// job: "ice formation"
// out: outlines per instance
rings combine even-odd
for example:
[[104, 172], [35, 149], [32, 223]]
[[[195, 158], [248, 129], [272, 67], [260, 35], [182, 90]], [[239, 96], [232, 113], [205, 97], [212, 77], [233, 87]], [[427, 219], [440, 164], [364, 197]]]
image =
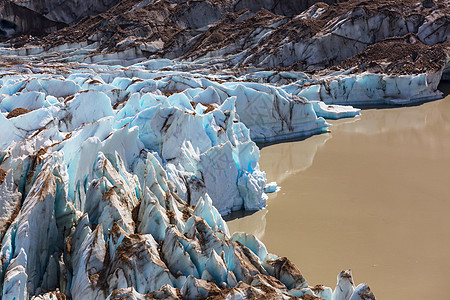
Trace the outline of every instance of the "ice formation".
[[[282, 299], [292, 298], [338, 300], [375, 299], [367, 285], [354, 286], [350, 269], [340, 272], [335, 290], [322, 286], [310, 286], [297, 268], [286, 258], [271, 254], [257, 237], [243, 233], [230, 234], [222, 216], [236, 210], [258, 210], [266, 205], [267, 194], [279, 188], [276, 183], [267, 183], [265, 175], [259, 168], [259, 149], [255, 143], [273, 142], [325, 132], [330, 125], [324, 120], [358, 116], [361, 111], [349, 105], [374, 104], [403, 104], [438, 98], [437, 84], [449, 71], [448, 32], [448, 8], [443, 0], [412, 6], [400, 1], [383, 0], [383, 6], [369, 2], [327, 0], [323, 3], [299, 5], [294, 1], [171, 1], [111, 0], [93, 1], [88, 9], [78, 9], [78, 1], [66, 1], [63, 6], [51, 0], [37, 2], [5, 0], [1, 8], [0, 36], [9, 36], [39, 27], [41, 33], [47, 33], [83, 18], [91, 12], [104, 12], [42, 38], [21, 37], [0, 45], [0, 199], [0, 278], [2, 299], [59, 299], [68, 296], [74, 299], [218, 298], [241, 299], [260, 297]], [[311, 161], [311, 157], [298, 159], [300, 170]], [[399, 49], [396, 57], [391, 49]]]
[[317, 108], [305, 99], [288, 93], [276, 85], [235, 80], [219, 81], [212, 76], [186, 72], [149, 71], [146, 66], [162, 62], [150, 61], [130, 67], [87, 66], [75, 65], [62, 69], [58, 65], [26, 64], [2, 71], [0, 82], [0, 119], [2, 130], [0, 137], [0, 233], [2, 258], [0, 272], [2, 299], [50, 299], [64, 295], [77, 299], [114, 299], [122, 297], [140, 299], [150, 295], [157, 298], [195, 298], [218, 295], [234, 298], [248, 298], [261, 295], [285, 298], [306, 294], [328, 297], [329, 289], [311, 289], [301, 274], [289, 260], [270, 253], [256, 237], [242, 233], [231, 236], [222, 215], [238, 209], [256, 210], [265, 207], [266, 193], [277, 189], [276, 183], [266, 184], [265, 174], [259, 170], [259, 149], [254, 142], [320, 132], [327, 129], [328, 124], [316, 115]]
[[407, 104], [417, 102], [437, 99], [442, 97], [442, 93], [437, 88], [440, 81], [442, 72], [436, 74], [401, 75], [391, 76], [380, 74], [364, 73], [351, 75], [349, 74], [334, 74], [322, 77], [320, 80], [306, 80], [302, 79], [282, 87], [287, 92], [292, 93], [306, 98], [311, 101], [319, 101], [315, 103], [357, 105], [378, 104]]

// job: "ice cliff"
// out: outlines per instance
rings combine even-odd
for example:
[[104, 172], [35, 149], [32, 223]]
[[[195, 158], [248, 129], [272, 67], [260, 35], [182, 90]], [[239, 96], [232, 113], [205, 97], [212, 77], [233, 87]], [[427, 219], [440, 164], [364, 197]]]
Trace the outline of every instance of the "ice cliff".
[[[266, 84], [233, 80], [227, 82], [193, 73], [147, 71], [144, 63], [125, 68], [90, 65], [54, 65], [30, 63], [2, 69], [0, 81], [0, 120], [2, 131], [0, 137], [0, 230], [1, 246], [0, 279], [3, 299], [49, 299], [66, 296], [76, 299], [142, 299], [146, 297], [195, 299], [210, 296], [237, 298], [250, 298], [260, 296], [284, 299], [307, 294], [331, 299], [331, 289], [311, 288], [296, 267], [285, 258], [270, 254], [257, 238], [241, 233], [231, 235], [221, 215], [237, 209], [257, 210], [265, 206], [265, 174], [258, 169], [259, 151], [252, 138], [263, 140], [283, 136], [321, 132], [328, 126], [324, 120], [317, 117], [313, 105], [306, 100], [287, 93], [280, 87]], [[255, 101], [263, 106], [251, 108]]]

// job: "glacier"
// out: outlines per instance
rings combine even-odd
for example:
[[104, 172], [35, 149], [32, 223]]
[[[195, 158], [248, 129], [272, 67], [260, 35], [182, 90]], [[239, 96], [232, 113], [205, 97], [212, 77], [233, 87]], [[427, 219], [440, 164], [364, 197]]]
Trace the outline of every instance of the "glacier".
[[[0, 34], [11, 39], [0, 45], [0, 253], [0, 286], [2, 299], [198, 299], [207, 298], [246, 299], [250, 298], [351, 300], [376, 299], [367, 284], [354, 285], [351, 270], [344, 270], [338, 276], [335, 290], [321, 285], [311, 286], [289, 259], [272, 254], [257, 237], [244, 233], [230, 233], [222, 216], [238, 210], [259, 210], [265, 207], [268, 193], [280, 190], [276, 182], [266, 183], [266, 176], [259, 166], [259, 146], [329, 132], [328, 119], [352, 118], [361, 114], [360, 106], [371, 104], [401, 105], [441, 98], [436, 85], [449, 74], [448, 9], [443, 0], [425, 1], [412, 6], [404, 1], [389, 1], [388, 5], [372, 2], [326, 0], [322, 3], [298, 5], [295, 1], [132, 1], [101, 0], [80, 9], [77, 1], [67, 1], [63, 4], [48, 0], [37, 2], [7, 0], [1, 8]], [[311, 143], [311, 156], [301, 157], [292, 152], [298, 171], [308, 166], [318, 145]], [[37, 29], [48, 36], [17, 36]], [[276, 175], [278, 185], [290, 174]], [[328, 137], [321, 134], [319, 142], [325, 143]], [[68, 23], [76, 25], [57, 30]]]
[[277, 190], [277, 183], [267, 183], [264, 172], [259, 169], [259, 149], [255, 142], [266, 142], [327, 131], [329, 126], [323, 117], [329, 118], [358, 115], [360, 110], [345, 106], [335, 109], [320, 107], [303, 97], [286, 92], [281, 85], [244, 81], [232, 76], [225, 81], [212, 74], [202, 74], [191, 71], [150, 71], [148, 66], [168, 66], [168, 61], [149, 61], [128, 67], [78, 64], [63, 68], [56, 64], [26, 64], [0, 69], [0, 119], [2, 130], [0, 137], [0, 229], [1, 247], [0, 276], [2, 299], [52, 299], [67, 295], [74, 299], [142, 299], [146, 297], [195, 299], [217, 295], [237, 299], [259, 296], [287, 299], [306, 294], [331, 299], [331, 288], [310, 286], [298, 269], [286, 258], [269, 253], [263, 243], [254, 236], [243, 233], [231, 234], [222, 216], [236, 210], [259, 210], [266, 205], [266, 193]]
[[338, 72], [337, 74], [330, 74], [319, 79], [302, 79], [284, 86], [283, 89], [287, 92], [304, 97], [311, 101], [318, 101], [325, 104], [358, 105], [387, 104], [409, 104], [413, 103], [433, 100], [442, 98], [442, 94], [437, 88], [442, 76], [442, 71], [429, 74], [395, 75], [375, 74], [367, 72], [356, 74], [348, 74]]

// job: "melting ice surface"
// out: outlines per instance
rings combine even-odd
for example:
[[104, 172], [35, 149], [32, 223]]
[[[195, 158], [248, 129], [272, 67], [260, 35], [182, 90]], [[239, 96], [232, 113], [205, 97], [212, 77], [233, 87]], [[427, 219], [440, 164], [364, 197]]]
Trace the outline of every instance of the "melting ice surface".
[[[179, 70], [186, 67], [170, 61], [149, 61], [128, 67], [89, 65], [55, 65], [25, 64], [1, 71], [0, 86], [0, 202], [0, 227], [1, 249], [0, 276], [3, 299], [25, 299], [29, 296], [51, 297], [57, 290], [75, 299], [142, 298], [146, 293], [159, 298], [176, 297], [195, 298], [222, 293], [236, 299], [271, 294], [281, 298], [310, 294], [328, 299], [359, 299], [368, 291], [365, 285], [355, 289], [348, 271], [338, 275], [338, 292], [325, 287], [311, 288], [296, 268], [287, 259], [268, 253], [264, 245], [254, 236], [238, 232], [230, 237], [227, 226], [221, 216], [236, 210], [258, 210], [265, 206], [267, 197], [264, 192], [277, 190], [275, 185], [266, 183], [265, 173], [259, 169], [259, 150], [255, 143], [272, 141], [324, 132], [329, 126], [323, 118], [353, 117], [360, 111], [349, 106], [329, 105], [315, 101], [314, 97], [324, 97], [320, 90], [328, 85], [300, 73], [282, 74], [255, 73], [238, 78], [231, 76]], [[430, 97], [435, 95], [425, 76], [417, 78], [407, 78]], [[356, 93], [347, 95], [345, 102], [366, 92], [370, 100], [385, 101], [360, 83]], [[336, 97], [341, 84], [329, 93]], [[306, 92], [301, 87], [307, 83], [310, 87]], [[301, 96], [304, 92], [314, 102]]]

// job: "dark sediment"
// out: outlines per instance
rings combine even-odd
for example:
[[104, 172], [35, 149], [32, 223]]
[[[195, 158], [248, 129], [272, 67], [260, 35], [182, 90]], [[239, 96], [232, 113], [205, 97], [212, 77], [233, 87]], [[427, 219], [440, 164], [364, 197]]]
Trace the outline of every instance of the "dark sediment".
[[7, 119], [13, 118], [27, 113], [31, 111], [30, 110], [23, 108], [15, 108], [17, 109], [13, 109], [7, 116]]

